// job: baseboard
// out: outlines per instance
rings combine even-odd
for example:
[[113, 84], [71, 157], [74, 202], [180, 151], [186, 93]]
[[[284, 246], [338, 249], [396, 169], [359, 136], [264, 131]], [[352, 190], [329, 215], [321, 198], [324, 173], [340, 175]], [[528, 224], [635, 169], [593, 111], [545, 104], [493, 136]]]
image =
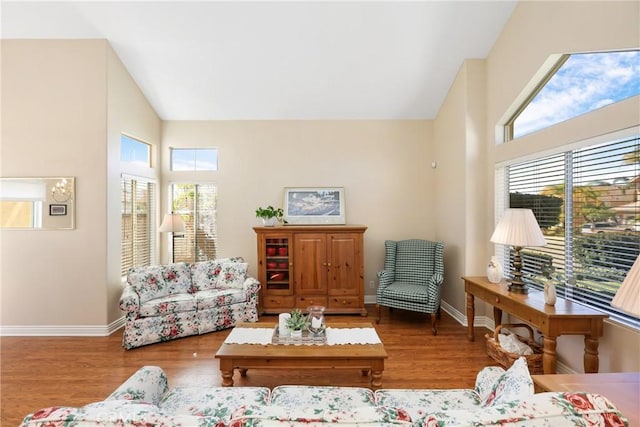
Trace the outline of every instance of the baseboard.
[[124, 316], [105, 326], [83, 326], [51, 325], [8, 326], [0, 326], [0, 336], [107, 336], [119, 329], [124, 325]]

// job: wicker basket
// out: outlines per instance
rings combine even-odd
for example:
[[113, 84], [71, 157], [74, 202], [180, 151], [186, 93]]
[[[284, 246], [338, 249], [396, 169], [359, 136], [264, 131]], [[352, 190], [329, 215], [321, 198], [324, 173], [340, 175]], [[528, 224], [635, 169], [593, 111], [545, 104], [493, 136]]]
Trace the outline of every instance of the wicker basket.
[[522, 356], [505, 350], [500, 345], [498, 337], [499, 333], [502, 328], [526, 328], [530, 334], [528, 339], [517, 335], [518, 339], [531, 347], [534, 354], [525, 356], [529, 370], [531, 375], [544, 374], [542, 356], [543, 351], [541, 346], [534, 342], [533, 338], [534, 336], [533, 330], [529, 325], [523, 324], [501, 324], [496, 327], [492, 337], [490, 333], [485, 335], [488, 355], [507, 370], [516, 360]]

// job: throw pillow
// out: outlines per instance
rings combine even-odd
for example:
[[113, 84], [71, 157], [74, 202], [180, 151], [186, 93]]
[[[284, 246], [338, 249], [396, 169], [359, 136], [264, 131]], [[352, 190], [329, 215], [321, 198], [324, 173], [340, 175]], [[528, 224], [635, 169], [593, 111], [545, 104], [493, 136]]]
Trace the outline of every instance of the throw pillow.
[[231, 288], [242, 289], [247, 276], [248, 263], [237, 263], [231, 262], [229, 263], [223, 263], [219, 274], [216, 287], [219, 288], [226, 289]]
[[484, 406], [491, 406], [521, 399], [530, 396], [534, 394], [534, 386], [530, 375], [525, 357], [521, 357], [514, 362], [511, 367], [498, 378], [491, 391], [482, 404]]
[[192, 285], [191, 292], [195, 292], [203, 290], [208, 290], [216, 288], [218, 279], [222, 264], [229, 261], [229, 259], [219, 259], [217, 260], [210, 260], [197, 262], [191, 265], [191, 269]]

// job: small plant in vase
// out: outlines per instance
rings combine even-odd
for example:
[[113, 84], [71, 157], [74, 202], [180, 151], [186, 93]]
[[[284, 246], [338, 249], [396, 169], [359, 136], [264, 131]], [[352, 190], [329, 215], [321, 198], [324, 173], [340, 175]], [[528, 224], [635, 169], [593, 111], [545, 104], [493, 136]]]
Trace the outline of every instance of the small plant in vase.
[[290, 313], [290, 317], [287, 321], [287, 326], [291, 331], [291, 337], [296, 337], [300, 338], [302, 335], [302, 331], [306, 325], [306, 317], [300, 309], [295, 309]]
[[276, 221], [286, 223], [286, 220], [284, 220], [284, 212], [282, 208], [275, 208], [270, 205], [265, 208], [260, 207], [256, 209], [255, 213], [257, 218], [262, 219], [264, 226], [274, 226]]

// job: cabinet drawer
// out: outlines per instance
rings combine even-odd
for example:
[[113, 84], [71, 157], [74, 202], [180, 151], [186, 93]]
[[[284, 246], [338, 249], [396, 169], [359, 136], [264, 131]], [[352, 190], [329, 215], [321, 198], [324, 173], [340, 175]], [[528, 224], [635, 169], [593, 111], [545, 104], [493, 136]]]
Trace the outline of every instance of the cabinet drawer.
[[328, 308], [335, 309], [347, 308], [354, 309], [361, 308], [360, 301], [360, 297], [347, 297], [341, 296], [339, 297], [330, 297], [328, 303]]
[[318, 305], [326, 307], [329, 299], [325, 296], [306, 296], [302, 297], [296, 297], [296, 308], [305, 308], [314, 305]]
[[285, 308], [289, 309], [294, 306], [295, 297], [291, 296], [274, 296], [268, 295], [264, 296], [263, 303], [263, 307], [268, 308]]

